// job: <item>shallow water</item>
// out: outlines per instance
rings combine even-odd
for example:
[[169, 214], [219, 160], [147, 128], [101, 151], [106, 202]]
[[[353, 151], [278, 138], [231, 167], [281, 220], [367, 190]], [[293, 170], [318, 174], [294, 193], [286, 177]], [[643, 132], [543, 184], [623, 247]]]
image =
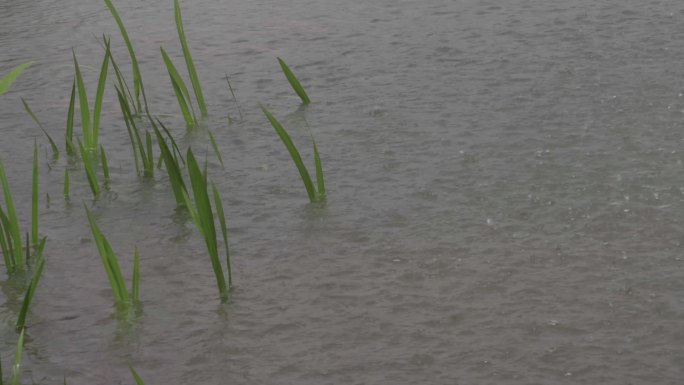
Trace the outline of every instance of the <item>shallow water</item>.
[[[21, 106], [20, 96], [26, 99], [56, 139], [62, 140], [73, 70], [70, 48], [75, 48], [93, 96], [102, 51], [94, 36], [110, 34], [119, 65], [128, 70], [126, 50], [107, 8], [98, 2], [38, 0], [0, 3], [0, 69], [4, 71], [28, 59], [37, 61], [0, 101], [0, 148], [21, 217], [29, 219], [32, 138], [39, 137], [42, 159], [40, 188], [52, 198], [41, 206], [41, 233], [48, 236], [46, 269], [30, 313], [23, 380], [55, 385], [66, 376], [70, 384], [133, 383], [127, 365], [132, 364], [148, 384], [455, 384], [679, 384], [684, 374], [684, 173], [682, 149], [684, 116], [684, 3], [673, 1], [454, 1], [273, 1], [247, 2], [203, 0], [183, 3], [185, 28], [210, 107], [206, 125], [215, 132], [225, 163], [223, 170], [209, 151], [209, 174], [221, 190], [229, 223], [236, 287], [228, 304], [220, 305], [204, 244], [188, 217], [174, 212], [174, 200], [164, 171], [148, 182], [135, 176], [127, 135], [111, 87], [103, 109], [103, 141], [113, 169], [109, 192], [93, 203], [79, 163], [69, 164], [64, 157], [47, 167], [47, 143]], [[182, 67], [171, 1], [116, 1], [137, 51], [153, 113], [162, 114], [179, 140], [204, 156], [210, 145], [201, 135], [186, 135], [159, 51], [162, 45]], [[106, 277], [90, 235], [81, 201], [91, 205], [130, 277], [133, 245], [141, 250], [142, 312], [134, 322], [117, 319]], [[313, 129], [327, 174], [328, 203], [323, 207], [309, 205], [301, 181], [282, 144], [256, 105], [264, 102], [285, 123], [313, 166], [303, 117]], [[16, 343], [14, 324], [23, 292], [1, 270], [0, 354], [7, 369]], [[315, 103], [303, 109], [277, 66], [276, 56], [284, 57], [302, 81]], [[63, 168], [73, 169], [71, 203], [61, 200]], [[240, 122], [223, 75], [229, 73], [245, 118]]]

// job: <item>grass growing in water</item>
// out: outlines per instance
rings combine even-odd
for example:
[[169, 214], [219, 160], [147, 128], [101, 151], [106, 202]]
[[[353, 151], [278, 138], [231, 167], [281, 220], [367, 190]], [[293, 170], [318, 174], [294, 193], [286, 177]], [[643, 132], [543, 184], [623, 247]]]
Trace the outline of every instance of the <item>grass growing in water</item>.
[[15, 67], [8, 73], [0, 79], [0, 95], [1, 95], [7, 92], [13, 83], [14, 83], [24, 70], [32, 64], [32, 62], [28, 62], [19, 65]]
[[147, 177], [152, 177], [154, 174], [154, 162], [152, 148], [151, 136], [149, 132], [145, 131], [145, 142], [143, 142], [140, 131], [125, 99], [125, 97], [118, 87], [116, 89], [119, 102], [127, 129], [132, 148], [134, 153], [135, 165], [137, 174], [141, 175], [140, 164], [141, 162], [143, 169], [142, 174]]
[[305, 106], [306, 105], [310, 104], [310, 99], [307, 94], [303, 87], [297, 78], [286, 63], [278, 56], [278, 60], [282, 70], [291, 86], [300, 98]]
[[29, 106], [27, 102], [22, 98], [20, 98], [22, 102], [25, 109], [29, 115], [39, 127], [47, 138], [53, 151], [53, 155], [55, 158], [59, 156], [59, 150], [56, 144], [52, 138], [45, 129], [35, 114]]
[[286, 130], [270, 112], [262, 105], [260, 106], [263, 112], [286, 147], [299, 172], [306, 189], [308, 197], [312, 203], [323, 201], [325, 200], [325, 186], [322, 165], [315, 141], [311, 135], [313, 145], [317, 184], [315, 186], [308, 171], [304, 164], [300, 154]]
[[38, 261], [32, 278], [26, 291], [25, 295], [16, 325], [17, 329], [21, 329], [25, 327], [26, 319], [28, 311], [37, 287], [42, 276], [45, 261], [42, 257], [44, 246], [47, 238], [43, 238], [40, 245], [38, 246], [37, 257]]
[[[10, 385], [20, 385], [21, 366], [23, 351], [25, 328], [22, 328], [20, 332], [19, 338], [17, 344], [17, 349], [15, 354], [15, 358], [12, 367], [11, 376], [9, 382]], [[2, 372], [2, 367], [0, 361], [0, 385], [3, 385]]]
[[174, 0], [174, 7], [175, 21], [184, 57], [190, 78], [194, 91], [198, 105], [203, 116], [207, 115], [207, 109], [200, 83], [189, 48], [187, 42], [184, 30], [179, 0]]
[[76, 148], [73, 142], [73, 128], [74, 118], [75, 104], [76, 82], [75, 77], [72, 83], [72, 90], [71, 90], [69, 107], [67, 117], [65, 139], [65, 143], [66, 151], [68, 155], [76, 155]]
[[86, 88], [83, 79], [75, 53], [73, 52], [73, 56], [76, 78], [76, 84], [77, 88], [81, 113], [81, 118], [83, 134], [83, 143], [86, 150], [96, 152], [98, 148], [100, 118], [109, 62], [110, 53], [109, 40], [105, 40], [106, 49], [105, 56], [102, 63], [99, 77], [91, 123], [91, 118]]
[[185, 83], [179, 74], [175, 66], [164, 49], [160, 47], [161, 54], [168, 71], [174, 91], [176, 97], [187, 127], [198, 126], [198, 121], [196, 117], [188, 89]]
[[139, 265], [139, 255], [136, 247], [134, 253], [134, 265], [131, 292], [128, 291], [116, 256], [109, 242], [98, 226], [94, 217], [88, 208], [84, 205], [93, 236], [107, 274], [108, 279], [111, 286], [116, 304], [125, 309], [139, 302], [139, 286], [140, 282]]
[[96, 164], [95, 160], [90, 152], [86, 150], [82, 143], [80, 139], [78, 139], [78, 144], [81, 156], [83, 161], [84, 167], [89, 184], [94, 197], [98, 196], [100, 192], [100, 186], [97, 177], [96, 168], [95, 170]]

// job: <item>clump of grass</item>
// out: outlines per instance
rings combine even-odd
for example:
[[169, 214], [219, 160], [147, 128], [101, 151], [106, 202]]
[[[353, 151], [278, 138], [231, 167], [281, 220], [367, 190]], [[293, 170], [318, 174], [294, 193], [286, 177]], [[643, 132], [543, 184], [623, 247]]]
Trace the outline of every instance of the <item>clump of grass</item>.
[[187, 158], [188, 171], [193, 191], [195, 210], [191, 211], [193, 218], [205, 241], [215, 275], [220, 296], [222, 301], [226, 301], [228, 297], [228, 290], [232, 285], [232, 277], [228, 247], [227, 235], [227, 231], [222, 203], [217, 190], [212, 183], [212, 191], [214, 198], [214, 205], [219, 217], [219, 222], [223, 236], [226, 252], [226, 257], [228, 268], [228, 285], [226, 285], [225, 278], [219, 257], [217, 235], [214, 220], [214, 214], [209, 197], [206, 173], [202, 172], [197, 162], [191, 149], [188, 149], [186, 160]]
[[0, 95], [1, 95], [7, 92], [11, 86], [18, 78], [24, 70], [32, 64], [32, 62], [26, 62], [15, 67], [8, 73], [0, 79]]
[[85, 209], [93, 236], [107, 274], [116, 304], [125, 309], [139, 302], [139, 287], [140, 283], [139, 264], [139, 256], [137, 248], [135, 248], [134, 255], [134, 265], [131, 292], [128, 291], [116, 256], [109, 242], [100, 229], [93, 215], [84, 204]]
[[282, 70], [291, 86], [300, 98], [305, 106], [306, 105], [310, 104], [310, 99], [307, 94], [303, 87], [297, 78], [286, 63], [278, 56], [278, 60]]
[[[132, 103], [137, 114], [139, 114], [142, 109], [140, 97], [142, 94], [145, 106], [145, 110], [149, 112], [142, 79], [136, 55], [133, 46], [123, 23], [116, 9], [111, 0], [104, 0], [106, 5], [114, 18], [120, 30], [122, 36], [127, 47], [131, 61], [134, 83], [135, 103]], [[119, 70], [118, 72], [118, 67], [113, 62], [113, 66], [116, 68], [117, 76], [121, 75]]]
[[[150, 119], [152, 123], [160, 150], [163, 161], [165, 165], [169, 179], [176, 202], [178, 207], [187, 207], [188, 199], [188, 195], [182, 175], [181, 168], [178, 157], [172, 152], [157, 125]], [[163, 128], [165, 128], [159, 120], [158, 122]], [[173, 142], [173, 139], [169, 134], [169, 136]]]
[[317, 182], [315, 186], [308, 171], [304, 164], [300, 154], [294, 143], [285, 129], [275, 117], [262, 104], [260, 106], [263, 112], [287, 149], [300, 174], [309, 198], [312, 203], [324, 201], [326, 196], [324, 178], [321, 160], [313, 135], [311, 136], [313, 147]]
[[[5, 202], [5, 208], [0, 207], [0, 249], [3, 255], [6, 268], [8, 273], [23, 269], [30, 257], [30, 250], [29, 235], [27, 231], [26, 236], [26, 247], [22, 247], [22, 237], [12, 195], [9, 184], [2, 161], [0, 161], [0, 185], [1, 183]], [[39, 199], [38, 184], [38, 164], [37, 145], [34, 141], [34, 151], [32, 185], [32, 212], [31, 235], [35, 253], [37, 251], [40, 244], [38, 240], [38, 203]]]

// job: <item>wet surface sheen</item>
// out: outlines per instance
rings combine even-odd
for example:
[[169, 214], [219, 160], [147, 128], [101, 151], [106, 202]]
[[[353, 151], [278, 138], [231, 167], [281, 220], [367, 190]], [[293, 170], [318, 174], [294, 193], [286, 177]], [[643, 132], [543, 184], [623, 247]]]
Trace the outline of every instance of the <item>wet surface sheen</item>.
[[[141, 249], [142, 313], [134, 323], [117, 319], [104, 271], [90, 236], [81, 201], [93, 205], [82, 170], [62, 158], [48, 169], [42, 149], [41, 194], [50, 193], [51, 205], [42, 204], [41, 232], [48, 236], [46, 269], [30, 315], [25, 357], [25, 383], [56, 384], [66, 375], [70, 384], [132, 383], [128, 363], [150, 384], [678, 384], [684, 376], [684, 221], [684, 170], [681, 162], [684, 133], [684, 3], [677, 1], [445, 1], [233, 1], [202, 0], [183, 3], [185, 28], [211, 111], [206, 123], [215, 132], [226, 166], [223, 170], [209, 153], [209, 173], [221, 190], [228, 218], [237, 287], [225, 307], [219, 304], [209, 261], [201, 239], [187, 216], [174, 213], [174, 200], [164, 171], [148, 182], [135, 177], [128, 139], [112, 87], [106, 93], [101, 136], [112, 166], [111, 190], [94, 204], [94, 211], [130, 277], [133, 245]], [[28, 59], [37, 61], [0, 101], [0, 146], [21, 218], [29, 218], [32, 137], [48, 152], [47, 144], [20, 105], [23, 96], [61, 144], [73, 71], [70, 48], [75, 48], [93, 95], [102, 52], [94, 36], [109, 33], [120, 65], [128, 71], [126, 50], [105, 5], [98, 2], [39, 0], [0, 3], [0, 69], [4, 71]], [[153, 112], [162, 115], [180, 141], [203, 155], [209, 147], [202, 135], [186, 135], [158, 48], [163, 45], [182, 69], [171, 1], [116, 1], [138, 54]], [[303, 116], [312, 127], [323, 159], [329, 193], [326, 207], [311, 206], [285, 149], [256, 105], [264, 102], [286, 125], [313, 167]], [[16, 341], [14, 323], [23, 292], [2, 272], [0, 303], [0, 353], [7, 369]], [[303, 110], [279, 69], [277, 55], [287, 60], [315, 102]], [[246, 118], [229, 126], [238, 116], [222, 76], [229, 74]], [[72, 203], [61, 200], [62, 172], [72, 168]]]

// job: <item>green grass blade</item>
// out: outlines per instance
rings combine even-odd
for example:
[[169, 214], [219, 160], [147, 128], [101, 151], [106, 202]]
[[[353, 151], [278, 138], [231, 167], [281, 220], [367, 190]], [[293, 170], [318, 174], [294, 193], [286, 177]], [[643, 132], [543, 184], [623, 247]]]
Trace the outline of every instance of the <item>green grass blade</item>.
[[213, 213], [207, 190], [207, 184], [204, 176], [196, 161], [191, 149], [188, 149], [186, 158], [188, 163], [188, 171], [192, 186], [194, 198], [202, 234], [203, 234], [212, 265], [215, 274], [220, 296], [222, 301], [227, 300], [227, 289], [225, 279], [218, 254], [218, 248]]
[[103, 146], [100, 146], [101, 163], [103, 171], [105, 182], [109, 181], [110, 177], [109, 168], [106, 155]]
[[95, 101], [93, 113], [92, 138], [92, 148], [97, 149], [98, 147], [100, 118], [104, 94], [108, 72], [108, 67], [110, 60], [110, 40], [105, 39], [106, 52], [101, 67]]
[[72, 50], [76, 76], [76, 81], [78, 92], [82, 125], [83, 133], [83, 139], [87, 148], [92, 150], [92, 136], [90, 114], [89, 110], [87, 92], [76, 56], [74, 51]]
[[129, 368], [132, 374], [137, 385], [145, 385], [144, 381], [141, 378], [138, 374], [133, 368], [132, 366], [129, 366]]
[[98, 196], [100, 192], [99, 182], [98, 182], [96, 173], [94, 167], [92, 157], [84, 147], [82, 142], [78, 138], [78, 143], [80, 152], [83, 162], [89, 184], [94, 197]]
[[134, 131], [137, 132], [137, 127], [135, 121], [132, 117], [128, 104], [123, 94], [118, 87], [115, 87], [117, 93], [117, 97], [119, 101], [120, 108], [121, 108], [131, 145], [134, 155], [135, 166], [137, 174], [140, 174], [140, 166], [139, 162]]
[[72, 88], [70, 97], [70, 101], [67, 118], [66, 129], [66, 149], [68, 155], [73, 155], [77, 152], [73, 143], [73, 124], [74, 120], [75, 100], [75, 96], [76, 82], [75, 78], [72, 84]]
[[68, 201], [69, 197], [69, 192], [70, 188], [69, 183], [69, 176], [68, 169], [65, 169], [64, 177], [63, 190], [63, 194], [66, 200], [67, 199]]
[[312, 135], [312, 141], [314, 153], [314, 158], [316, 171], [317, 187], [318, 199], [320, 200], [325, 199], [326, 194], [325, 189], [324, 177], [322, 165], [319, 153], [317, 147], [316, 143]]
[[[157, 118], [157, 123], [160, 125], [170, 141], [171, 141], [172, 147], [174, 151], [174, 156], [176, 156], [180, 159], [183, 164], [185, 164], [185, 161], [179, 148], [173, 136], [166, 126], [158, 119]], [[154, 126], [154, 122], [152, 122], [153, 124]]]
[[25, 69], [33, 63], [31, 62], [27, 62], [15, 67], [8, 73], [0, 79], [0, 95], [1, 95], [7, 92], [12, 84], [13, 84]]
[[44, 128], [43, 126], [37, 117], [27, 103], [22, 97], [21, 100], [26, 111], [37, 124], [47, 138], [51, 146], [53, 153], [53, 157], [58, 157], [59, 153], [59, 149], [54, 141]]
[[207, 130], [211, 145], [215, 154], [217, 157], [223, 169], [224, 165], [224, 164], [215, 138], [211, 130]]
[[38, 241], [39, 217], [39, 191], [38, 168], [38, 155], [37, 144], [34, 140], [34, 145], [32, 179], [32, 212], [31, 219], [32, 217], [31, 228], [31, 241], [32, 245], [36, 246]]
[[17, 345], [17, 350], [15, 356], [14, 362], [12, 368], [12, 372], [10, 382], [11, 385], [20, 385], [21, 370], [21, 366], [23, 351], [24, 342], [25, 328], [22, 328], [20, 334]]
[[227, 268], [228, 276], [228, 287], [231, 288], [232, 286], [232, 271], [230, 254], [229, 249], [229, 245], [227, 232], [227, 228], [223, 206], [220, 196], [216, 187], [212, 181], [212, 193], [214, 198], [214, 202], [221, 229], [224, 242], [226, 257]]
[[156, 126], [153, 126], [159, 147], [160, 147], [161, 155], [164, 161], [175, 198], [178, 206], [186, 206], [186, 200], [184, 196], [186, 189], [178, 163], [173, 156], [159, 130]]
[[125, 79], [123, 74], [117, 64], [113, 56], [110, 51], [110, 59], [118, 84], [118, 88], [122, 93], [127, 103], [130, 103], [130, 108], [136, 111], [136, 115], [141, 112], [137, 110], [136, 99], [132, 95], [129, 87]]
[[139, 252], [136, 246], [134, 249], [134, 263], [132, 279], [132, 290], [131, 288], [132, 296], [132, 303], [139, 303], [140, 278], [139, 263]]
[[[116, 22], [120, 30], [122, 36], [127, 47], [131, 61], [134, 80], [134, 90], [138, 107], [136, 110], [141, 111], [140, 94], [142, 93], [144, 98], [144, 88], [140, 71], [135, 53], [132, 44], [122, 21], [118, 13], [111, 0], [104, 0], [105, 3]], [[147, 103], [145, 99], [145, 106], [147, 110]]]
[[154, 175], [154, 157], [152, 147], [152, 140], [150, 132], [146, 130], [146, 136], [145, 134], [147, 153], [143, 155], [143, 160], [145, 171], [145, 175], [151, 177]]
[[19, 223], [12, 197], [9, 187], [9, 183], [6, 175], [2, 161], [0, 159], [0, 182], [2, 185], [3, 193], [5, 200], [6, 214], [8, 221], [7, 226], [11, 236], [13, 248], [14, 264], [15, 268], [22, 269], [24, 264], [24, 261], [22, 249], [22, 240], [21, 233], [19, 229]]
[[176, 25], [184, 57], [190, 78], [199, 108], [201, 112], [202, 116], [206, 116], [208, 113], [200, 83], [189, 48], [187, 42], [182, 21], [181, 9], [178, 0], [174, 0], [174, 10]]
[[290, 137], [284, 128], [268, 110], [262, 105], [260, 106], [263, 112], [277, 133], [286, 147], [299, 172], [306, 189], [309, 198], [311, 202], [316, 202], [316, 192], [310, 176], [303, 162], [300, 154]]
[[14, 256], [13, 252], [9, 221], [7, 217], [0, 206], [0, 249], [2, 250], [5, 266], [8, 274], [12, 272], [15, 267], [14, 260]]
[[45, 260], [43, 258], [39, 258], [37, 266], [32, 279], [30, 282], [25, 294], [24, 298], [16, 325], [17, 329], [22, 329], [25, 327], [26, 319], [29, 307], [32, 301], [34, 294], [39, 282], [42, 275]]
[[225, 78], [237, 109], [240, 117], [240, 121], [244, 121], [243, 117], [239, 104], [237, 100], [236, 95], [229, 80], [229, 78], [227, 74], [225, 74]]
[[163, 48], [160, 48], [162, 56], [168, 71], [177, 100], [187, 126], [191, 127], [198, 124], [187, 87], [179, 74], [175, 66]]
[[286, 63], [282, 59], [278, 57], [278, 60], [282, 70], [293, 89], [297, 94], [305, 105], [309, 104], [310, 100], [306, 92], [301, 84], [297, 78]]

